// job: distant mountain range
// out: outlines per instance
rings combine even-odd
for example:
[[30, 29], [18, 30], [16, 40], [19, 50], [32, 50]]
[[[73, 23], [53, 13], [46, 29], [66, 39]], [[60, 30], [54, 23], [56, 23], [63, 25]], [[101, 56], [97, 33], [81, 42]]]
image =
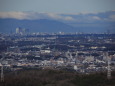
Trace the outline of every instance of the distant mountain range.
[[115, 33], [115, 11], [109, 11], [107, 12], [91, 13], [87, 13], [69, 14], [64, 14], [46, 13], [28, 12], [0, 12], [0, 32], [7, 33], [12, 32], [10, 31], [15, 32], [15, 29], [18, 27], [29, 29], [30, 32], [49, 32], [47, 33], [56, 32], [77, 32], [96, 33], [102, 33], [106, 32]]
[[43, 19], [35, 20], [25, 20], [11, 19], [0, 19], [0, 32], [11, 32], [11, 31], [15, 32], [15, 29], [18, 27], [29, 29], [30, 32], [61, 32], [59, 31], [64, 32], [72, 32], [76, 31], [77, 33], [77, 28], [71, 26], [61, 22], [54, 20]]

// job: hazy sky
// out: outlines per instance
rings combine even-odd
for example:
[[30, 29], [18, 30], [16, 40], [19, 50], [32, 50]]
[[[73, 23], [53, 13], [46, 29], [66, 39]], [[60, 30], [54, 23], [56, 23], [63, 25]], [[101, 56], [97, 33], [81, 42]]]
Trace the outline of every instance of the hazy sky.
[[106, 11], [115, 10], [115, 0], [0, 0], [0, 12], [15, 11], [28, 11], [43, 12], [59, 13], [71, 13], [86, 12], [101, 12]]

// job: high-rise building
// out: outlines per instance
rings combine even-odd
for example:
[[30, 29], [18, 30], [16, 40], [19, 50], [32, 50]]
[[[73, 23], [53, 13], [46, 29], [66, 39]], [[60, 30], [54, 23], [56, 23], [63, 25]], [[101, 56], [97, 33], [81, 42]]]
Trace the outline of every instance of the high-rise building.
[[20, 33], [19, 32], [19, 28], [16, 28], [16, 34]]

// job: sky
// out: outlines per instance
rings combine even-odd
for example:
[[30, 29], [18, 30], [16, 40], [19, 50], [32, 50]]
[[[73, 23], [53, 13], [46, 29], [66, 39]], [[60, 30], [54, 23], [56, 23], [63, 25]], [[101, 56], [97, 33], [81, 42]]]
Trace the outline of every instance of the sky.
[[23, 12], [27, 11], [31, 11], [30, 12], [32, 11], [42, 13], [46, 12], [44, 13], [73, 13], [88, 12], [102, 12], [106, 11], [115, 10], [115, 0], [0, 0], [0, 12], [13, 12], [11, 11], [16, 12], [14, 11], [18, 12], [17, 11], [19, 12], [22, 11], [20, 12], [25, 11]]

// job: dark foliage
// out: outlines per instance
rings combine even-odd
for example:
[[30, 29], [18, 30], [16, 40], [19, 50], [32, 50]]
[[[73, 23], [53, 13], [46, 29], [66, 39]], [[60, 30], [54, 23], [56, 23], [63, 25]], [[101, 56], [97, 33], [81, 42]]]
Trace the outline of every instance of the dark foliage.
[[98, 73], [86, 75], [82, 74], [79, 74], [75, 72], [71, 72], [59, 70], [52, 70], [46, 69], [42, 70], [34, 69], [26, 69], [28, 70], [24, 70], [12, 72], [6, 74], [5, 77], [5, 82], [1, 82], [0, 85], [1, 86], [115, 86], [115, 72], [112, 73], [112, 79], [110, 80], [109, 81], [106, 77], [106, 73]]

